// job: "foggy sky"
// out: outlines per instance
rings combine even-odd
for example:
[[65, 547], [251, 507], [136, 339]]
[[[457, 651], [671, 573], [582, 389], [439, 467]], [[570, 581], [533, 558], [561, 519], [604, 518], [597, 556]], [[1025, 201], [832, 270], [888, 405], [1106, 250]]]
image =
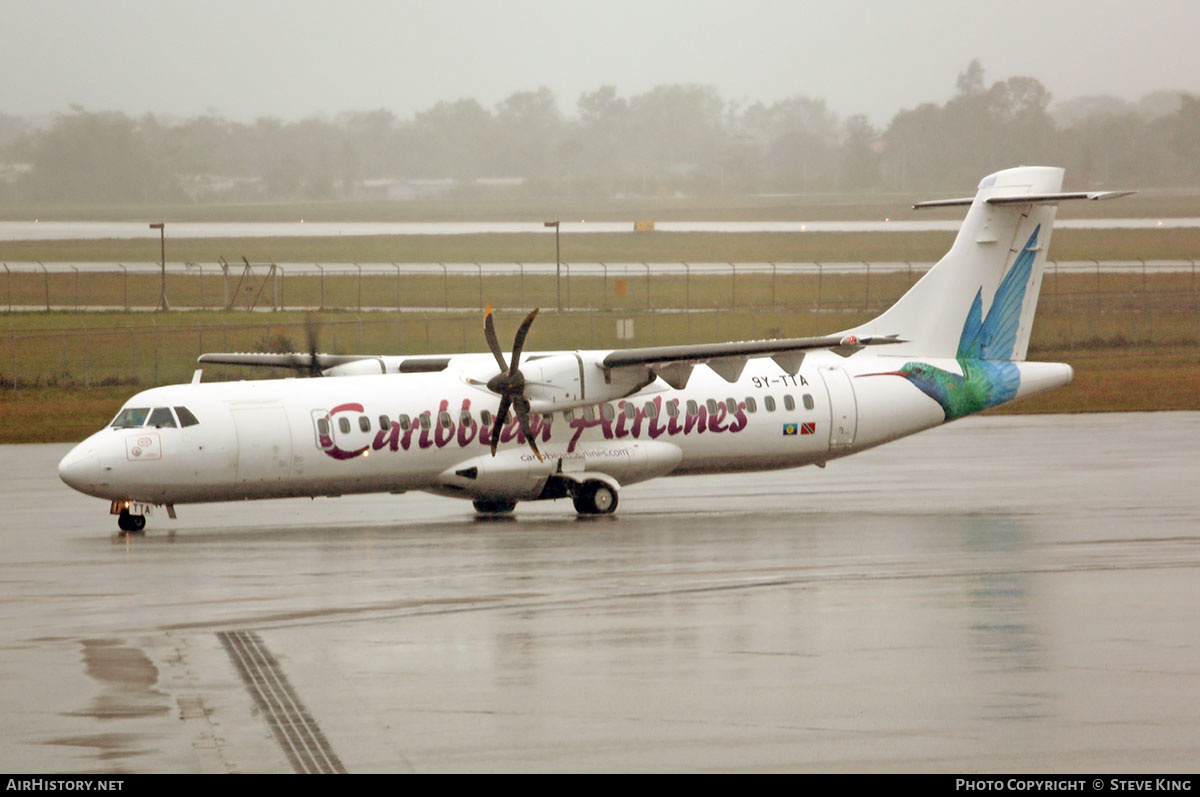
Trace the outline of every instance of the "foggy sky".
[[797, 94], [823, 99], [840, 115], [863, 113], [884, 126], [895, 112], [925, 102], [943, 103], [955, 93], [955, 78], [973, 58], [981, 59], [987, 83], [1021, 74], [1037, 77], [1059, 101], [1101, 92], [1134, 100], [1151, 91], [1174, 88], [1200, 94], [1200, 4], [1187, 0], [1006, 0], [998, 5], [949, 0], [802, 2], [798, 0], [607, 0], [600, 2], [521, 0], [420, 2], [281, 0], [206, 0], [187, 3], [67, 0], [4, 0], [0, 7], [0, 112], [28, 116], [67, 111], [69, 106], [183, 117], [212, 113], [244, 122], [264, 115], [295, 119], [313, 115], [385, 108], [404, 119], [443, 100], [473, 97], [489, 108], [513, 92], [550, 87], [564, 113], [573, 117], [579, 95], [612, 83], [625, 98], [666, 82], [715, 85], [725, 100], [767, 103]]

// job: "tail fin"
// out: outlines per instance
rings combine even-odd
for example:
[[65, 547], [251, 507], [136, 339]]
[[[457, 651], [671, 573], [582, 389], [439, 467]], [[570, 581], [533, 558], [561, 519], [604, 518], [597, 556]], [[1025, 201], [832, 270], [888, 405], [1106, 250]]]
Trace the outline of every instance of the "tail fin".
[[1061, 194], [1063, 169], [1050, 167], [1019, 167], [998, 172], [983, 179], [974, 198], [938, 201], [916, 206], [970, 205], [966, 218], [950, 251], [887, 311], [873, 321], [842, 334], [869, 335], [897, 335], [906, 342], [888, 347], [888, 355], [1021, 361], [1025, 359], [1058, 200], [1077, 198], [1108, 198], [1102, 194]]

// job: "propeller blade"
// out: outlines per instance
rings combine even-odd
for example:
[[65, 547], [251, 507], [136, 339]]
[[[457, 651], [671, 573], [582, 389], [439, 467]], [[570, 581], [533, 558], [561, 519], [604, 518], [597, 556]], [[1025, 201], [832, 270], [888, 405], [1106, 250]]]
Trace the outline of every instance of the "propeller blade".
[[525, 341], [526, 337], [533, 322], [539, 311], [539, 308], [535, 308], [526, 318], [519, 327], [514, 340], [510, 373], [518, 369], [520, 357]]
[[492, 429], [491, 438], [491, 453], [493, 457], [496, 455], [501, 433], [508, 414], [511, 398], [506, 394], [501, 396], [500, 403]]
[[509, 366], [505, 361], [496, 334], [492, 317], [491, 305], [488, 303], [485, 315], [484, 328], [484, 332], [487, 343], [497, 362], [501, 372], [508, 372]]
[[313, 315], [310, 313], [305, 316], [305, 331], [308, 348], [309, 360], [307, 364], [307, 376], [312, 377], [323, 375], [318, 365], [318, 357], [319, 325]]
[[514, 408], [522, 431], [525, 437], [540, 462], [544, 460], [536, 444], [529, 417], [529, 412], [530, 404], [526, 399], [520, 398], [514, 402]]

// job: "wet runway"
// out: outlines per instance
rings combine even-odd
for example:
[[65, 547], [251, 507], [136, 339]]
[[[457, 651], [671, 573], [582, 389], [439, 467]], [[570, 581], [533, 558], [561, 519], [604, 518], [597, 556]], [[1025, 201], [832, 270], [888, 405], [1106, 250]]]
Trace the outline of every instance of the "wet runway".
[[1200, 490], [1196, 489], [1200, 413], [971, 418], [828, 466], [764, 474], [667, 479], [624, 489], [617, 516], [577, 520], [566, 502], [520, 506], [513, 520], [478, 521], [466, 504], [421, 494], [179, 507], [179, 521], [153, 516], [145, 538], [119, 539], [105, 503], [72, 493], [53, 470], [68, 445], [0, 447], [5, 545], [0, 658], [0, 765], [10, 772], [527, 771], [1195, 771], [1200, 764]]

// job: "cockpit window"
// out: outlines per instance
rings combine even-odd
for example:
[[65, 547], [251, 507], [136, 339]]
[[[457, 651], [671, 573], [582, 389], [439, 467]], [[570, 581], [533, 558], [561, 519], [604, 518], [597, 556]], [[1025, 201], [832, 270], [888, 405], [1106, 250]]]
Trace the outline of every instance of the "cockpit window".
[[178, 406], [174, 408], [179, 420], [181, 426], [186, 427], [199, 424], [198, 419], [185, 407]]
[[166, 427], [174, 429], [177, 425], [170, 409], [165, 407], [158, 408], [154, 408], [150, 415], [148, 425], [160, 428]]
[[150, 412], [150, 408], [123, 408], [110, 425], [115, 428], [136, 428], [144, 425]]

